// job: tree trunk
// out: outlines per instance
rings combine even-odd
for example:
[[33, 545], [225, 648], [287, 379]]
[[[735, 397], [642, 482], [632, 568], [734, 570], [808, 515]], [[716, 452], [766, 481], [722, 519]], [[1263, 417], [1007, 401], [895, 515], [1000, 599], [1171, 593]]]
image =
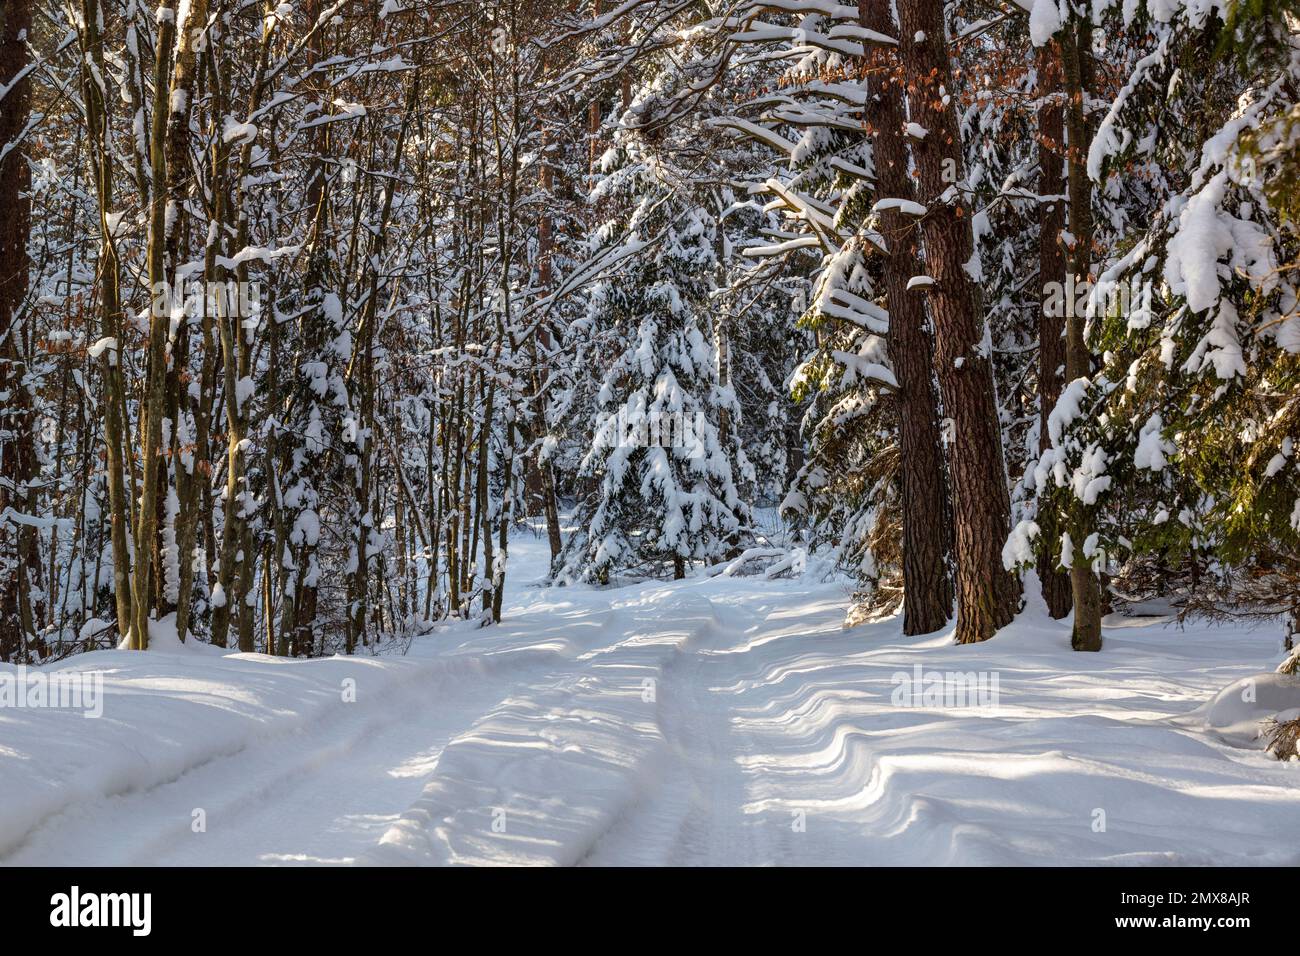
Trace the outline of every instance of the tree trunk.
[[[530, 488], [527, 496], [530, 501], [539, 501], [547, 523], [548, 542], [553, 565], [562, 548], [562, 542], [553, 471], [549, 462], [543, 457], [541, 444], [534, 441], [536, 446], [528, 464], [529, 485], [535, 483], [535, 490]], [[552, 345], [549, 330], [543, 326], [529, 343], [530, 354], [533, 367], [531, 374], [532, 406], [534, 425], [532, 439], [547, 432], [545, 396], [542, 392], [542, 383], [547, 380], [540, 367], [539, 356], [550, 354]], [[553, 221], [549, 209], [541, 216], [538, 226], [538, 284], [543, 293], [550, 289], [553, 276]], [[539, 176], [539, 186], [549, 204], [554, 202], [554, 173], [550, 158], [551, 145], [548, 134], [543, 132], [544, 157]]]
[[[193, 404], [196, 427], [201, 414], [200, 403], [192, 403], [181, 371], [187, 367], [190, 331], [186, 322], [182, 321], [175, 345], [168, 381], [168, 406], [173, 435], [172, 462], [175, 473], [178, 511], [174, 517], [175, 551], [174, 559], [177, 563], [176, 622], [178, 637], [184, 642], [189, 626], [193, 578], [194, 552], [202, 496], [200, 486], [206, 482], [205, 468], [208, 444], [195, 441], [190, 449], [181, 444], [182, 426], [188, 408]], [[188, 8], [188, 17], [177, 26], [176, 55], [169, 106], [166, 152], [168, 204], [174, 213], [167, 218], [165, 234], [165, 260], [173, 273], [180, 259], [181, 239], [180, 226], [190, 178], [187, 174], [190, 105], [197, 71], [197, 32], [207, 21], [207, 0], [195, 0]]]
[[919, 176], [921, 201], [928, 209], [921, 220], [927, 272], [934, 282], [912, 293], [928, 295], [935, 332], [935, 361], [943, 406], [955, 425], [950, 457], [956, 567], [957, 617], [956, 639], [960, 644], [985, 640], [1013, 619], [1019, 599], [1019, 580], [1002, 566], [1002, 549], [1010, 531], [1010, 504], [992, 369], [991, 340], [982, 309], [980, 287], [966, 267], [976, 260], [970, 209], [958, 186], [964, 181], [964, 164], [955, 104], [948, 95], [954, 88], [946, 43], [942, 0], [898, 0], [900, 42], [911, 119], [927, 132], [912, 144]]
[[[1042, 290], [1040, 301], [1038, 373], [1039, 407], [1039, 454], [1050, 448], [1048, 419], [1061, 393], [1064, 361], [1063, 315], [1050, 315], [1047, 306], [1047, 283], [1057, 283], [1064, 289], [1066, 276], [1061, 234], [1065, 226], [1066, 203], [1059, 199], [1039, 199], [1039, 285]], [[1061, 89], [1060, 48], [1053, 42], [1040, 48], [1037, 57], [1039, 107], [1037, 156], [1039, 165], [1038, 191], [1041, 197], [1064, 195], [1063, 152], [1064, 136], [1062, 108], [1058, 95]], [[1046, 550], [1039, 558], [1038, 571], [1043, 599], [1052, 618], [1061, 619], [1070, 613], [1072, 602], [1069, 574], [1060, 568], [1052, 550]], [[1062, 526], [1056, 508], [1046, 501], [1040, 503], [1038, 519], [1043, 541], [1059, 541]]]
[[[310, 133], [311, 153], [306, 181], [304, 209], [307, 213], [307, 265], [304, 277], [304, 290], [316, 307], [302, 317], [301, 326], [306, 345], [302, 353], [308, 360], [316, 361], [331, 335], [337, 335], [321, 306], [327, 284], [328, 253], [326, 243], [330, 225], [330, 198], [326, 174], [326, 158], [330, 144], [329, 124], [316, 126]], [[302, 542], [287, 571], [281, 591], [283, 630], [290, 630], [289, 651], [293, 656], [310, 656], [315, 649], [319, 575], [317, 539], [303, 534]], [[309, 70], [315, 69], [323, 57], [323, 33], [317, 30], [310, 36], [306, 51], [306, 62]], [[319, 110], [328, 101], [323, 87], [329, 83], [327, 77], [315, 79], [309, 88]], [[304, 6], [308, 22], [317, 22], [320, 12], [320, 0], [309, 0]], [[313, 478], [306, 508], [318, 509], [317, 483]], [[286, 458], [286, 473], [294, 464]]]
[[[165, 481], [161, 445], [167, 378], [168, 309], [151, 308], [146, 373], [145, 398], [141, 405], [142, 465], [141, 497], [135, 530], [135, 564], [132, 577], [133, 612], [130, 647], [141, 651], [148, 646], [150, 613], [154, 605], [153, 572], [156, 559], [159, 527], [160, 481]], [[158, 35], [155, 50], [154, 89], [149, 147], [152, 185], [148, 239], [147, 267], [151, 296], [167, 286], [168, 278], [165, 258], [168, 183], [166, 139], [168, 114], [170, 57], [175, 35], [175, 0], [161, 0], [158, 13]]]
[[[888, 348], [898, 385], [900, 424], [904, 602], [904, 634], [927, 634], [945, 627], [952, 612], [952, 585], [948, 570], [947, 488], [933, 379], [933, 345], [927, 330], [924, 300], [906, 285], [918, 271], [918, 235], [913, 219], [892, 208], [881, 213], [881, 227], [887, 243], [884, 273], [889, 325]], [[872, 136], [877, 198], [915, 199], [904, 133], [902, 70], [893, 49], [874, 47], [867, 58], [865, 122]], [[864, 27], [890, 37], [897, 31], [888, 0], [859, 0], [859, 18]]]
[[[598, 135], [601, 124], [601, 118], [600, 98], [598, 94], [594, 94], [588, 106], [587, 128], [588, 138], [588, 171], [594, 173], [601, 154], [599, 147]], [[602, 0], [592, 0], [592, 19], [598, 18], [602, 11]]]
[[127, 480], [130, 469], [125, 450], [126, 406], [119, 351], [124, 348], [118, 262], [109, 216], [113, 210], [113, 161], [108, 142], [109, 106], [97, 77], [104, 76], [106, 68], [101, 30], [101, 13], [98, 0], [83, 0], [79, 27], [83, 54], [81, 82], [87, 122], [87, 138], [93, 167], [99, 216], [100, 236], [97, 272], [101, 334], [104, 340], [100, 360], [104, 384], [105, 461], [110, 508], [115, 606], [119, 635], [125, 635], [132, 627], [131, 558], [129, 541], [133, 492], [128, 491]]
[[[1067, 115], [1069, 170], [1069, 222], [1074, 244], [1069, 254], [1069, 266], [1078, 289], [1088, 281], [1093, 230], [1091, 206], [1091, 184], [1085, 167], [1091, 132], [1086, 113], [1085, 99], [1092, 87], [1091, 22], [1085, 17], [1074, 16], [1063, 30], [1063, 62], [1068, 104]], [[1068, 517], [1073, 549], [1070, 576], [1075, 614], [1071, 641], [1073, 649], [1081, 651], [1099, 651], [1102, 646], [1101, 623], [1101, 597], [1097, 578], [1083, 549], [1090, 523], [1089, 509], [1080, 501], [1073, 499]], [[1070, 381], [1090, 375], [1090, 356], [1084, 338], [1085, 317], [1077, 314], [1077, 308], [1068, 308], [1066, 323], [1066, 376]]]
[[478, 511], [476, 529], [481, 525], [483, 562], [482, 591], [482, 623], [492, 621], [494, 584], [496, 579], [493, 548], [491, 495], [489, 481], [489, 464], [491, 429], [496, 386], [494, 382], [487, 386], [482, 425], [478, 445], [477, 471], [475, 499]]
[[15, 0], [0, 7], [0, 90], [5, 90], [0, 105], [0, 148], [9, 150], [0, 161], [0, 322], [0, 543], [0, 661], [17, 660], [34, 633], [27, 582], [36, 568], [36, 527], [8, 518], [11, 512], [29, 516], [33, 511], [30, 485], [36, 474], [31, 397], [24, 379], [27, 371], [21, 340], [21, 313], [29, 282], [28, 242], [30, 231], [29, 169], [25, 150], [20, 145], [30, 113], [30, 79], [16, 79], [28, 66], [26, 34], [32, 29], [30, 0]]

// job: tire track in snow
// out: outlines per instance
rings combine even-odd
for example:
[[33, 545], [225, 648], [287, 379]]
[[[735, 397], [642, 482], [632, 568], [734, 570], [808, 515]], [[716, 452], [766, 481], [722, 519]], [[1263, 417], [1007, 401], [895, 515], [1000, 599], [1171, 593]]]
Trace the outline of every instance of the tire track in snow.
[[745, 814], [746, 776], [736, 757], [739, 741], [733, 724], [728, 683], [731, 655], [717, 653], [746, 638], [752, 616], [741, 609], [710, 602], [712, 617], [699, 641], [666, 664], [658, 692], [658, 720], [665, 742], [655, 781], [632, 807], [615, 822], [580, 863], [591, 866], [742, 864], [754, 858], [755, 822]]
[[613, 640], [592, 646], [578, 657], [584, 668], [561, 679], [520, 688], [519, 692], [447, 745], [423, 793], [362, 862], [381, 864], [570, 864], [582, 861], [652, 784], [653, 774], [663, 764], [665, 743], [659, 720], [659, 697], [652, 704], [643, 698], [643, 681], [650, 676], [662, 683], [666, 669], [694, 650], [713, 624], [714, 610], [707, 600], [666, 590], [618, 606], [624, 617]]
[[[182, 863], [237, 865], [284, 862], [349, 862], [378, 838], [377, 826], [365, 827], [365, 819], [395, 818], [416, 792], [445, 743], [483, 710], [507, 696], [515, 682], [510, 676], [521, 668], [554, 668], [570, 658], [563, 650], [528, 647], [481, 654], [454, 654], [415, 664], [370, 696], [361, 688], [357, 701], [308, 716], [299, 725], [189, 766], [176, 776], [144, 788], [74, 803], [45, 818], [0, 860], [0, 864], [156, 865]], [[192, 811], [204, 809], [207, 831], [194, 833]], [[424, 773], [407, 779], [403, 773], [424, 765]], [[332, 778], [335, 786], [323, 786], [322, 777]]]

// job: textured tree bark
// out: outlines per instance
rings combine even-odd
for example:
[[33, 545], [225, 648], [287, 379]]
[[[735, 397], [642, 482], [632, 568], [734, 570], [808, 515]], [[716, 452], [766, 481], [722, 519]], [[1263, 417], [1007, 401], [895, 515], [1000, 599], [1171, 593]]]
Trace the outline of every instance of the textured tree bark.
[[[1073, 16], [1063, 29], [1063, 62], [1067, 96], [1067, 122], [1069, 169], [1069, 221], [1074, 243], [1069, 256], [1069, 266], [1078, 288], [1089, 279], [1093, 224], [1091, 208], [1091, 182], [1085, 168], [1091, 133], [1086, 113], [1085, 98], [1093, 86], [1093, 66], [1091, 50], [1091, 22], [1085, 17]], [[1090, 523], [1089, 509], [1080, 501], [1073, 499], [1068, 517], [1073, 549], [1070, 576], [1075, 611], [1071, 642], [1074, 649], [1080, 651], [1099, 651], [1102, 646], [1101, 623], [1101, 598], [1098, 580], [1083, 549]], [[1090, 357], [1084, 337], [1084, 316], [1077, 315], [1077, 309], [1068, 309], [1066, 323], [1066, 378], [1072, 380], [1090, 375]]]
[[223, 385], [227, 430], [227, 464], [222, 536], [217, 580], [224, 600], [213, 608], [211, 624], [211, 641], [216, 646], [226, 648], [233, 601], [243, 601], [244, 595], [234, 592], [237, 571], [244, 561], [253, 559], [241, 547], [244, 536], [244, 474], [245, 466], [243, 442], [247, 426], [238, 396], [238, 382], [246, 348], [242, 345], [244, 334], [237, 317], [221, 315], [217, 318], [223, 365]]
[[[197, 404], [191, 401], [181, 371], [187, 364], [190, 337], [188, 323], [182, 322], [173, 347], [172, 366], [168, 375], [168, 415], [172, 423], [172, 460], [175, 476], [178, 511], [174, 518], [178, 585], [175, 606], [178, 637], [184, 642], [189, 625], [195, 544], [201, 499], [200, 485], [205, 481], [206, 444], [186, 448], [181, 445], [181, 422], [189, 406], [193, 405], [196, 425], [201, 413]], [[173, 273], [179, 261], [182, 219], [190, 178], [187, 174], [190, 105], [197, 71], [196, 48], [199, 30], [207, 24], [207, 0], [196, 0], [189, 6], [187, 19], [177, 25], [176, 54], [169, 105], [166, 148], [167, 198], [173, 214], [166, 219], [165, 260]]]
[[[562, 549], [562, 541], [554, 477], [550, 462], [543, 458], [539, 444], [527, 464], [529, 488], [527, 500], [539, 502], [547, 523], [548, 543], [553, 563]], [[531, 377], [534, 430], [544, 433], [547, 429], [545, 397], [542, 393], [542, 383], [546, 380], [541, 374], [539, 359], [541, 355], [549, 355], [552, 344], [549, 330], [544, 326], [529, 342], [530, 355], [533, 366]], [[549, 211], [541, 217], [538, 227], [538, 280], [541, 290], [549, 290], [553, 276], [553, 260], [554, 232], [552, 218]], [[544, 152], [548, 153], [548, 161], [543, 162], [539, 175], [539, 186], [547, 197], [553, 196], [554, 172], [549, 159], [550, 142], [548, 134], [543, 132]]]
[[[307, 180], [304, 207], [308, 214], [307, 241], [308, 250], [304, 286], [308, 295], [316, 297], [317, 307], [302, 319], [303, 337], [307, 344], [305, 353], [314, 359], [323, 347], [329, 333], [324, 327], [329, 321], [323, 316], [319, 301], [327, 284], [328, 254], [326, 240], [330, 227], [330, 201], [326, 173], [326, 159], [331, 143], [329, 124], [323, 124], [311, 130], [311, 158]], [[318, 542], [304, 534], [291, 570], [287, 569], [281, 581], [282, 631], [290, 631], [289, 652], [292, 656], [311, 656], [316, 645], [316, 618], [318, 603], [318, 573], [317, 558]], [[309, 38], [306, 51], [306, 60], [309, 70], [315, 69], [323, 57], [323, 34], [317, 30]], [[323, 87], [328, 78], [315, 79], [309, 88], [319, 108], [328, 101]], [[320, 0], [307, 0], [305, 7], [308, 22], [317, 22], [320, 14]]]
[[[1039, 284], [1042, 291], [1040, 301], [1038, 373], [1039, 399], [1039, 452], [1046, 451], [1050, 446], [1048, 418], [1060, 395], [1065, 357], [1063, 315], [1050, 315], [1046, 306], [1048, 283], [1057, 282], [1064, 288], [1066, 277], [1065, 257], [1061, 244], [1061, 234], [1065, 226], [1066, 202], [1057, 200], [1039, 202]], [[1040, 196], [1060, 196], [1064, 195], [1063, 155], [1064, 133], [1062, 106], [1059, 97], [1062, 87], [1060, 52], [1056, 42], [1040, 47], [1037, 57], [1039, 107], [1037, 156], [1039, 165], [1038, 191]], [[1039, 557], [1038, 568], [1042, 596], [1052, 618], [1061, 619], [1070, 613], [1072, 602], [1069, 574], [1060, 569], [1054, 555], [1048, 550]], [[1062, 528], [1057, 509], [1044, 500], [1040, 507], [1037, 521], [1044, 541], [1058, 541]]]
[[383, 253], [382, 230], [373, 241], [370, 260], [374, 265], [370, 272], [365, 310], [361, 321], [359, 354], [355, 357], [356, 376], [350, 384], [353, 394], [359, 393], [358, 421], [356, 428], [356, 450], [358, 462], [354, 488], [354, 504], [356, 523], [353, 541], [353, 569], [349, 579], [346, 639], [346, 652], [352, 655], [359, 642], [366, 642], [366, 623], [371, 565], [370, 542], [374, 524], [371, 513], [371, 497], [375, 392], [374, 359], [379, 288], [378, 264]]
[[7, 519], [9, 509], [24, 515], [33, 512], [30, 483], [36, 474], [31, 396], [24, 381], [27, 369], [22, 346], [21, 313], [29, 282], [28, 242], [30, 231], [29, 169], [25, 151], [19, 145], [30, 115], [30, 79], [18, 79], [28, 65], [26, 34], [31, 28], [30, 0], [17, 0], [0, 7], [0, 89], [6, 90], [0, 103], [0, 148], [9, 150], [0, 163], [0, 294], [0, 662], [28, 658], [24, 651], [35, 632], [28, 587], [29, 576], [39, 565], [36, 554], [36, 527]]
[[[130, 647], [143, 651], [148, 645], [150, 616], [154, 606], [153, 572], [157, 559], [159, 527], [160, 485], [165, 483], [161, 443], [168, 371], [167, 341], [169, 317], [163, 309], [151, 309], [146, 369], [145, 401], [141, 403], [142, 465], [141, 496], [135, 531], [135, 565], [132, 578], [133, 612]], [[155, 52], [154, 89], [149, 147], [151, 166], [150, 222], [148, 235], [147, 268], [151, 294], [168, 281], [166, 258], [168, 183], [166, 139], [169, 109], [169, 71], [175, 32], [175, 0], [161, 0], [158, 15], [158, 35]]]
[[[212, 644], [226, 646], [231, 615], [235, 614], [240, 651], [252, 651], [254, 607], [247, 603], [256, 561], [251, 524], [253, 499], [247, 480], [247, 452], [244, 444], [249, 432], [249, 418], [245, 400], [240, 398], [238, 383], [251, 375], [251, 331], [245, 328], [240, 314], [217, 316], [222, 356], [227, 427], [227, 475], [220, 566], [218, 578], [226, 599], [212, 614]], [[251, 140], [240, 145], [233, 175], [229, 178], [234, 188], [233, 200], [227, 201], [222, 190], [215, 190], [214, 219], [236, 235], [229, 255], [248, 246], [250, 225], [246, 205], [246, 179], [254, 151]], [[278, 20], [267, 15], [263, 21], [262, 35], [246, 115], [252, 115], [261, 103], [271, 47]], [[214, 170], [225, 170], [232, 147], [223, 139], [214, 145]], [[248, 264], [242, 261], [233, 272], [221, 268], [221, 275], [207, 275], [209, 280], [232, 278], [239, 283], [248, 282]]]
[[113, 160], [108, 144], [109, 104], [96, 77], [104, 75], [105, 67], [100, 7], [97, 0], [83, 0], [79, 28], [83, 58], [81, 82], [87, 122], [87, 135], [98, 203], [100, 238], [97, 268], [101, 336], [118, 344], [103, 349], [100, 360], [104, 384], [105, 463], [109, 496], [115, 608], [119, 634], [125, 635], [132, 627], [131, 562], [130, 544], [132, 495], [126, 487], [129, 468], [124, 449], [125, 409], [124, 385], [117, 352], [123, 343], [119, 264], [108, 217], [113, 210]]
[[483, 561], [482, 594], [482, 622], [492, 621], [495, 584], [493, 543], [491, 519], [491, 498], [489, 482], [490, 429], [492, 423], [496, 386], [494, 381], [486, 387], [483, 417], [477, 451], [477, 472], [475, 498], [477, 513], [476, 529], [481, 524]]
[[[601, 154], [598, 137], [599, 130], [601, 125], [601, 112], [599, 96], [593, 96], [588, 106], [587, 128], [588, 138], [588, 172], [594, 172]], [[598, 18], [602, 11], [602, 0], [592, 0], [592, 19]]]
[[928, 208], [921, 220], [927, 272], [934, 282], [913, 294], [928, 294], [935, 335], [935, 362], [944, 409], [954, 422], [950, 459], [956, 569], [957, 617], [956, 640], [960, 643], [983, 641], [1014, 618], [1020, 591], [1018, 579], [1003, 568], [1002, 549], [1010, 530], [1010, 506], [991, 360], [991, 341], [982, 310], [980, 287], [967, 268], [975, 256], [970, 210], [959, 188], [964, 178], [964, 165], [955, 105], [948, 95], [954, 89], [946, 44], [942, 0], [897, 0], [901, 54], [904, 67], [910, 120], [926, 131], [912, 142], [920, 182], [920, 201]]
[[[463, 465], [462, 455], [463, 431], [449, 426], [452, 417], [448, 408], [444, 405], [440, 430], [443, 443], [444, 477], [442, 488], [446, 518], [446, 541], [449, 614], [461, 616], [461, 571], [459, 562], [461, 473]], [[464, 385], [462, 381], [457, 384], [456, 396], [453, 407], [458, 412], [462, 406]]]
[[506, 445], [502, 469], [504, 476], [503, 498], [497, 518], [497, 551], [493, 566], [490, 570], [492, 585], [492, 596], [491, 619], [493, 623], [500, 623], [502, 615], [505, 576], [508, 564], [509, 542], [509, 532], [513, 523], [514, 499], [513, 493], [516, 451], [516, 446], [520, 439], [516, 422], [518, 417], [517, 409], [510, 409], [506, 423]]
[[[884, 274], [889, 324], [888, 347], [899, 389], [904, 600], [904, 634], [926, 634], [944, 628], [952, 614], [953, 591], [947, 563], [949, 538], [946, 479], [933, 378], [933, 344], [927, 329], [924, 299], [906, 288], [909, 280], [918, 273], [919, 236], [913, 219], [892, 208], [881, 214], [881, 227], [887, 243]], [[877, 198], [915, 199], [915, 188], [908, 172], [908, 152], [903, 133], [904, 123], [902, 68], [894, 49], [874, 46], [866, 60], [864, 119], [872, 137]], [[859, 0], [859, 20], [864, 27], [890, 37], [898, 33], [888, 0]]]

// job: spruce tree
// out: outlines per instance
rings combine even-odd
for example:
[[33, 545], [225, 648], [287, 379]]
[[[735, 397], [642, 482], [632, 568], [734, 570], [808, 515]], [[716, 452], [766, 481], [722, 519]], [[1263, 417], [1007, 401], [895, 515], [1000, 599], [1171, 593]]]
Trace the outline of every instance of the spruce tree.
[[[753, 471], [736, 441], [737, 429], [721, 430], [722, 417], [738, 423], [741, 410], [733, 392], [720, 384], [717, 357], [710, 329], [710, 294], [717, 264], [715, 244], [716, 217], [692, 200], [676, 170], [636, 130], [624, 130], [607, 156], [591, 201], [612, 214], [596, 235], [596, 243], [617, 237], [639, 252], [625, 269], [595, 285], [590, 296], [588, 317], [601, 352], [612, 359], [603, 371], [595, 404], [592, 437], [579, 471], [593, 483], [578, 512], [578, 526], [561, 557], [559, 579], [608, 581], [620, 571], [684, 576], [687, 561], [717, 561], [735, 551], [748, 534], [751, 516], [738, 484]], [[649, 113], [656, 93], [651, 87], [634, 105]]]

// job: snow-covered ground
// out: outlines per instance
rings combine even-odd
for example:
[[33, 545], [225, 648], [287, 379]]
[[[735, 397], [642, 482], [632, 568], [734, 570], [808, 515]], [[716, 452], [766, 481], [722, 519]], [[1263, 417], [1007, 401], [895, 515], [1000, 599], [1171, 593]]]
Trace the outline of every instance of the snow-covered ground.
[[[486, 630], [457, 625], [416, 641], [408, 656], [291, 661], [197, 648], [81, 655], [57, 670], [103, 674], [103, 716], [93, 720], [66, 709], [0, 708], [0, 862], [8, 864], [558, 863], [565, 864], [1293, 864], [1300, 861], [1300, 763], [1278, 764], [1241, 735], [1256, 714], [1232, 682], [1271, 670], [1279, 657], [1277, 628], [1171, 627], [1161, 619], [1109, 620], [1103, 654], [1072, 654], [1066, 624], [1050, 621], [1034, 601], [1015, 624], [984, 645], [955, 647], [947, 634], [904, 639], [898, 619], [842, 630], [848, 588], [815, 580], [720, 577], [604, 589], [531, 587], [542, 567], [546, 542], [524, 534], [513, 545], [506, 623]], [[933, 674], [969, 674], [984, 698], [936, 699]]]

